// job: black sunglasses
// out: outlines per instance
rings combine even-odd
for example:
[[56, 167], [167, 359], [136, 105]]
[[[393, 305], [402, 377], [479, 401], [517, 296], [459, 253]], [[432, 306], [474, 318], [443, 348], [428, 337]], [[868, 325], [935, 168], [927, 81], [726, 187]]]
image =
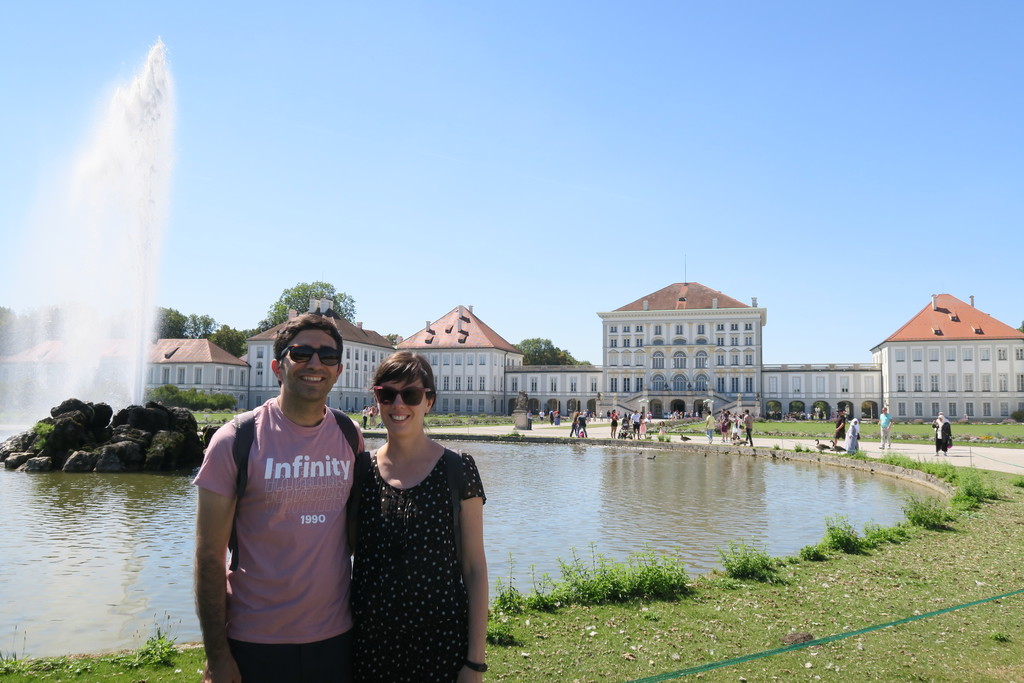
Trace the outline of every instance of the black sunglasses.
[[403, 403], [410, 406], [414, 406], [418, 405], [422, 402], [425, 395], [429, 396], [433, 394], [433, 390], [427, 389], [422, 387], [412, 386], [399, 390], [388, 387], [380, 386], [374, 386], [373, 391], [377, 401], [381, 404], [392, 404], [397, 396], [401, 396]]
[[286, 355], [294, 362], [299, 363], [305, 363], [310, 361], [314, 353], [319, 357], [320, 363], [326, 366], [334, 366], [339, 364], [341, 360], [341, 350], [330, 347], [314, 347], [306, 345], [291, 345], [282, 352], [281, 359]]

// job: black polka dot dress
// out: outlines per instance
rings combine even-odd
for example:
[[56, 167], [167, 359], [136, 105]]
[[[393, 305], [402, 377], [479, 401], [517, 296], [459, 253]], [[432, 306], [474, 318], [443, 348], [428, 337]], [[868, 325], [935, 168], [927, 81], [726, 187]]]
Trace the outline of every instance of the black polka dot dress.
[[[354, 660], [355, 681], [403, 682], [455, 681], [465, 661], [468, 645], [468, 599], [455, 546], [451, 495], [444, 457], [421, 483], [405, 490], [393, 487], [380, 477], [375, 452], [370, 459], [370, 470], [360, 477], [358, 548], [353, 571], [352, 602], [356, 638]], [[486, 497], [476, 464], [470, 455], [460, 455], [466, 481], [460, 498]]]

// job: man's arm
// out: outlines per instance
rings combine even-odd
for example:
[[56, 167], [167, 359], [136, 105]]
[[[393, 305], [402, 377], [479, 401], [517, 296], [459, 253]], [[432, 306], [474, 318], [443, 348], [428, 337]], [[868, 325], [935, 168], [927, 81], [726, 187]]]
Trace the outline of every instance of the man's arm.
[[227, 616], [226, 595], [226, 555], [228, 542], [233, 524], [236, 499], [199, 488], [196, 536], [196, 548], [194, 574], [196, 607], [202, 633], [207, 659], [207, 663], [203, 676], [204, 683], [241, 683], [241, 676], [229, 648], [226, 631]]

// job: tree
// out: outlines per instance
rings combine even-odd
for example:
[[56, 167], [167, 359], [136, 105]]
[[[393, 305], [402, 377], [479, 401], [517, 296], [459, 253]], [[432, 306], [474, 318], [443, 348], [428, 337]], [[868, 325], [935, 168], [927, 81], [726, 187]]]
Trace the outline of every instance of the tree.
[[242, 331], [236, 330], [226, 325], [221, 325], [218, 330], [209, 336], [209, 340], [218, 346], [224, 349], [237, 358], [245, 354], [247, 350], [246, 340], [248, 336]]
[[343, 292], [338, 292], [333, 285], [320, 281], [309, 283], [299, 283], [295, 286], [284, 290], [279, 300], [272, 305], [268, 311], [266, 318], [259, 323], [260, 332], [287, 321], [288, 310], [293, 309], [301, 313], [308, 310], [310, 299], [330, 299], [333, 303], [333, 310], [340, 316], [353, 323], [355, 316], [355, 301], [351, 296]]
[[216, 329], [216, 321], [211, 317], [207, 315], [201, 315], [191, 314], [186, 318], [185, 329], [185, 338], [194, 339], [205, 339], [210, 337]]
[[158, 307], [157, 324], [157, 337], [161, 339], [179, 339], [186, 338], [186, 333], [185, 331], [187, 319], [185, 315], [174, 309]]
[[569, 352], [554, 346], [550, 339], [530, 338], [522, 341], [516, 345], [524, 355], [523, 365], [574, 365], [578, 364]]
[[398, 342], [401, 337], [396, 333], [391, 333], [383, 335], [388, 341], [392, 347], [397, 347]]

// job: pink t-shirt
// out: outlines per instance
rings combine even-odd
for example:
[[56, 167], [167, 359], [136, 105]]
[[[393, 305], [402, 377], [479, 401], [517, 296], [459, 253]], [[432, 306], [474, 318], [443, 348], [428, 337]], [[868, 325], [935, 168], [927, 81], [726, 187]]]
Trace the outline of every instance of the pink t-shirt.
[[[350, 553], [347, 537], [345, 508], [352, 485], [354, 454], [332, 414], [328, 414], [316, 427], [302, 427], [285, 418], [275, 397], [256, 409], [255, 438], [250, 454], [247, 487], [239, 503], [236, 526], [239, 546], [239, 569], [227, 572], [228, 595], [227, 634], [231, 639], [259, 643], [309, 643], [333, 637], [349, 630], [353, 626], [349, 607]], [[232, 453], [235, 430], [230, 422], [214, 434], [194, 485], [221, 495], [234, 497], [237, 471]]]

